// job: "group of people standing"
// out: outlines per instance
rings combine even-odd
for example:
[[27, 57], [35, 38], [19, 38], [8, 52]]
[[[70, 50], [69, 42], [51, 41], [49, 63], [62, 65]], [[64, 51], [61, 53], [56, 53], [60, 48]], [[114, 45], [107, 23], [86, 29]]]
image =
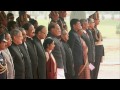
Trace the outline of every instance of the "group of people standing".
[[33, 19], [28, 15], [26, 11], [19, 11], [19, 17], [14, 22], [14, 14], [10, 13], [6, 15], [3, 10], [0, 13], [0, 79], [97, 79], [101, 60], [102, 60], [102, 56], [104, 56], [104, 48], [102, 42], [102, 36], [100, 32], [97, 27], [98, 26], [100, 21], [98, 11], [97, 11], [93, 14], [87, 19], [71, 19], [70, 24], [71, 30], [69, 31], [67, 26], [65, 20], [64, 20], [68, 12], [64, 11], [51, 11], [49, 15], [49, 17], [51, 20], [48, 26], [48, 30], [44, 25], [38, 25], [38, 24], [37, 20]]

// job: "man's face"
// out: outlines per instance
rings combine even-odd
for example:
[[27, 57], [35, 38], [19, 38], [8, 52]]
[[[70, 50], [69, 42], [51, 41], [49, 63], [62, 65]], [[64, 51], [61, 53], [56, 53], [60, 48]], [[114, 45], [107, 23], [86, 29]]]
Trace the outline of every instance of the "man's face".
[[65, 10], [62, 15], [63, 15], [64, 19], [66, 17], [67, 13]]
[[10, 34], [7, 34], [5, 38], [7, 41], [6, 47], [7, 47], [11, 46], [12, 42], [12, 40]]
[[45, 39], [47, 35], [47, 31], [46, 27], [42, 27], [44, 28], [40, 31], [39, 32], [38, 34], [40, 39]]
[[84, 22], [83, 25], [83, 29], [87, 30], [88, 28], [88, 22]]
[[11, 15], [8, 20], [10, 21], [14, 21], [14, 17], [15, 16]]
[[2, 41], [0, 43], [0, 50], [4, 50], [6, 47], [6, 42]]
[[15, 37], [14, 35], [14, 43], [15, 41], [17, 45], [22, 44], [23, 38], [21, 30]]
[[66, 43], [69, 39], [69, 35], [67, 31], [65, 31], [64, 34], [61, 35], [62, 41], [63, 39]]
[[95, 25], [95, 23], [94, 22], [90, 22], [89, 25], [89, 27], [93, 29]]
[[95, 24], [95, 25], [99, 25], [100, 21], [101, 20], [98, 19], [94, 20]]
[[28, 32], [26, 32], [28, 36], [32, 38], [33, 37], [35, 36], [35, 29], [33, 25], [32, 25], [28, 28], [30, 29], [26, 31]]
[[4, 28], [2, 27], [0, 27], [0, 34], [4, 32]]
[[56, 23], [55, 28], [52, 29], [52, 34], [57, 37], [58, 36], [62, 35], [61, 34], [61, 30], [59, 25], [57, 24]]
[[57, 12], [56, 14], [52, 16], [52, 19], [56, 21], [59, 19], [59, 14]]
[[26, 40], [26, 31], [24, 30], [22, 30], [23, 42], [27, 41]]
[[82, 27], [80, 23], [81, 22], [77, 22], [77, 23], [73, 25], [73, 27], [75, 30], [76, 31], [80, 30], [81, 28], [82, 30]]

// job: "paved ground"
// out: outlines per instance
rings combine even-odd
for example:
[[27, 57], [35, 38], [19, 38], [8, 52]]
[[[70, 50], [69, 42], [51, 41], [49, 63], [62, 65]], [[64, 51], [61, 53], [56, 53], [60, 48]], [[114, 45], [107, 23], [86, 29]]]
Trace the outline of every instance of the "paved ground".
[[118, 37], [119, 38], [114, 39], [116, 38], [112, 39], [108, 38], [110, 39], [104, 39], [104, 42], [103, 42], [105, 49], [105, 56], [102, 63], [101, 64], [99, 73], [98, 78], [99, 79], [120, 79], [120, 38]]
[[100, 71], [98, 77], [98, 79], [120, 79], [120, 65], [110, 64], [101, 64]]

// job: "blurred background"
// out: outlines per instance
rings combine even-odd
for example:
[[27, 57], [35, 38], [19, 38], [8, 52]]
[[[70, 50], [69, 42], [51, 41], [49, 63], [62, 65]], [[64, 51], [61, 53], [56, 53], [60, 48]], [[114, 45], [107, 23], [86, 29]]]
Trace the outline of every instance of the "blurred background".
[[[105, 50], [105, 55], [103, 59], [103, 63], [102, 61], [99, 74], [99, 79], [120, 79], [120, 11], [99, 11], [100, 17], [100, 26], [99, 24], [98, 28], [101, 32], [103, 37], [103, 43]], [[50, 11], [27, 11], [27, 12], [31, 17], [32, 18], [36, 19], [38, 21], [39, 25], [45, 25], [47, 28], [50, 21], [49, 16]], [[67, 24], [68, 28], [69, 31], [70, 29], [70, 21], [72, 18], [76, 18], [80, 19], [83, 18], [87, 18], [96, 11], [67, 11], [67, 16], [65, 20]], [[12, 12], [15, 16], [15, 21], [18, 16], [18, 11], [5, 11], [7, 15], [8, 12]]]

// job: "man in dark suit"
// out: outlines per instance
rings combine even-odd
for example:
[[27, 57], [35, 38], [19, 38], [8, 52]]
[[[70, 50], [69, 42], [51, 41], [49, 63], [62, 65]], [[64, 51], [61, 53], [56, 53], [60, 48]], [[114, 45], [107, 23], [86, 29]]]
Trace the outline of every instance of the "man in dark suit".
[[45, 51], [42, 44], [41, 40], [46, 38], [47, 34], [47, 31], [45, 26], [41, 25], [39, 26], [38, 26], [35, 32], [36, 35], [35, 36], [33, 39], [34, 42], [37, 50], [38, 62], [38, 67], [39, 79], [46, 79], [46, 60], [47, 62], [46, 58]]
[[67, 42], [69, 38], [69, 36], [67, 30], [63, 30], [61, 34], [61, 39], [63, 47], [64, 47], [66, 59], [66, 65], [67, 73], [65, 73], [66, 80], [67, 79], [73, 79], [75, 74], [74, 67], [73, 56], [72, 51]]
[[65, 54], [62, 44], [60, 40], [61, 31], [60, 26], [56, 23], [51, 23], [50, 25], [49, 23], [48, 30], [48, 37], [50, 37], [54, 40], [55, 46], [54, 51], [53, 49], [52, 53], [55, 58], [57, 65], [57, 78], [60, 79], [65, 79], [64, 71], [65, 73], [66, 71], [66, 66], [65, 61], [66, 63], [65, 58]]
[[13, 58], [13, 60], [15, 71], [15, 79], [25, 79], [25, 65], [23, 55], [20, 50], [19, 45], [22, 44], [22, 38], [23, 40], [22, 32], [19, 30], [14, 30], [12, 31], [11, 32], [11, 36], [13, 41], [11, 46], [9, 48], [11, 54]]
[[19, 45], [19, 47], [23, 55], [24, 60], [25, 64], [25, 79], [33, 79], [32, 70], [31, 60], [29, 55], [28, 50], [26, 43], [26, 30], [25, 32], [24, 28], [20, 28], [20, 32], [21, 31], [23, 36], [23, 40], [22, 44]]
[[1, 35], [0, 33], [0, 79], [7, 79], [7, 66], [6, 65], [5, 58], [2, 53], [1, 51], [5, 49], [6, 48], [6, 44], [7, 40], [5, 40], [5, 34], [2, 33]]
[[[82, 26], [83, 32], [82, 37], [81, 35], [82, 38], [85, 42], [88, 48], [88, 58], [89, 64], [92, 63], [90, 64], [94, 65], [95, 57], [93, 55], [94, 50], [93, 43], [93, 39], [92, 34], [88, 29], [88, 20], [86, 19], [81, 19], [80, 22]], [[93, 76], [93, 71], [89, 72], [91, 73], [91, 79]], [[89, 34], [88, 35], [88, 33], [89, 33]]]
[[33, 41], [33, 38], [35, 34], [35, 30], [33, 25], [29, 23], [25, 23], [27, 24], [23, 25], [23, 27], [26, 31], [27, 36], [26, 41], [26, 42], [28, 49], [29, 55], [31, 60], [32, 68], [33, 79], [38, 79], [38, 61], [36, 48]]
[[80, 22], [78, 19], [72, 19], [70, 22], [71, 29], [69, 33], [69, 38], [68, 43], [71, 49], [73, 54], [74, 66], [75, 74], [75, 78], [78, 78], [78, 74], [80, 70], [80, 66], [83, 65], [84, 65], [83, 54], [83, 50], [79, 35], [76, 33], [81, 29], [82, 29]]

